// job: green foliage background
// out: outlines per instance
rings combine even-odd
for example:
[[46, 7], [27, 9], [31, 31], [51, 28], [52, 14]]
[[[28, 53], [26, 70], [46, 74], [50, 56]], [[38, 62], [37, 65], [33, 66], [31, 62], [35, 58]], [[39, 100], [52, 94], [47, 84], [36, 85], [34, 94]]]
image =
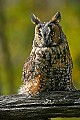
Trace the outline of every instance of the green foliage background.
[[[0, 0], [0, 94], [2, 95], [11, 94], [16, 94], [21, 84], [21, 79], [22, 69], [24, 62], [29, 55], [31, 50], [32, 43], [34, 36], [34, 27], [35, 27], [31, 22], [31, 13], [33, 13], [37, 15], [42, 21], [49, 21], [54, 14], [58, 11], [60, 11], [62, 16], [62, 20], [60, 24], [62, 25], [64, 33], [66, 34], [69, 44], [71, 53], [72, 55], [74, 66], [73, 73], [73, 77], [74, 83], [77, 89], [80, 89], [80, 44], [80, 0], [12, 0]], [[55, 119], [53, 120], [64, 120], [66, 119], [65, 118], [57, 119], [59, 118]], [[72, 119], [67, 118], [66, 120], [70, 120]], [[74, 120], [76, 119], [77, 118], [74, 118]], [[78, 119], [76, 120], [79, 120], [79, 117]]]
[[8, 0], [0, 0], [0, 94], [8, 94], [17, 93], [19, 86], [20, 88], [21, 83], [21, 79], [22, 69], [24, 62], [29, 55], [31, 50], [32, 43], [34, 36], [34, 27], [35, 27], [31, 22], [31, 13], [33, 13], [37, 15], [42, 21], [49, 21], [54, 14], [58, 11], [60, 11], [62, 16], [62, 20], [60, 24], [62, 25], [64, 33], [66, 34], [69, 44], [71, 53], [72, 55], [74, 66], [73, 73], [73, 77], [74, 83], [77, 89], [80, 89], [80, 44], [80, 0], [12, 0], [14, 1]]

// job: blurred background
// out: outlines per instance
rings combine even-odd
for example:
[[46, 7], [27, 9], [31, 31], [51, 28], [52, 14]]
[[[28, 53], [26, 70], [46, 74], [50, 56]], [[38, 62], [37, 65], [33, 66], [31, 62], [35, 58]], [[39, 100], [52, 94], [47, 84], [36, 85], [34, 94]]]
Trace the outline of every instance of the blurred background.
[[[73, 77], [74, 83], [77, 89], [80, 89], [80, 44], [80, 0], [0, 0], [0, 95], [15, 94], [16, 94], [21, 84], [22, 67], [23, 67], [24, 62], [29, 55], [31, 50], [32, 42], [34, 38], [34, 27], [35, 27], [31, 22], [31, 13], [33, 13], [37, 16], [43, 21], [49, 21], [54, 14], [58, 11], [60, 11], [62, 16], [62, 20], [60, 24], [62, 25], [64, 33], [66, 34], [68, 42], [69, 42], [70, 50], [72, 55], [74, 66], [73, 73]], [[80, 118], [73, 118], [75, 119], [66, 118], [66, 120], [80, 120]], [[55, 118], [57, 119], [52, 119], [55, 120], [65, 120], [65, 118]]]
[[80, 44], [80, 0], [0, 0], [0, 95], [13, 94], [17, 93], [18, 90], [21, 84], [22, 67], [23, 67], [24, 62], [29, 55], [31, 50], [32, 42], [34, 38], [34, 27], [35, 27], [31, 22], [31, 13], [33, 13], [37, 16], [43, 21], [49, 21], [52, 17], [57, 11], [60, 11], [62, 16], [62, 20], [60, 23], [62, 26], [63, 30], [67, 37], [68, 43], [69, 41], [70, 50], [72, 55], [74, 66], [73, 73], [73, 77], [74, 83], [77, 89], [80, 89]]

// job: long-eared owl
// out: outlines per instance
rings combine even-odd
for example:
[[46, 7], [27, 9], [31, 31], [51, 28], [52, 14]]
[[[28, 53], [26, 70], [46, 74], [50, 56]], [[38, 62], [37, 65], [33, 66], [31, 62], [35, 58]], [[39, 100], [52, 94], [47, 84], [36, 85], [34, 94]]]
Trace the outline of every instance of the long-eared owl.
[[38, 94], [43, 91], [52, 91], [56, 90], [60, 91], [65, 90], [75, 90], [72, 79], [72, 72], [73, 64], [72, 59], [69, 48], [67, 40], [62, 30], [62, 28], [59, 23], [61, 21], [61, 17], [60, 12], [57, 12], [52, 18], [49, 22], [41, 22], [39, 18], [37, 18], [33, 13], [31, 19], [34, 24], [36, 25], [35, 28], [35, 36], [33, 42], [32, 49], [30, 55], [25, 62], [24, 65], [22, 73], [22, 78], [23, 84], [20, 88], [19, 92], [20, 94], [33, 95]]

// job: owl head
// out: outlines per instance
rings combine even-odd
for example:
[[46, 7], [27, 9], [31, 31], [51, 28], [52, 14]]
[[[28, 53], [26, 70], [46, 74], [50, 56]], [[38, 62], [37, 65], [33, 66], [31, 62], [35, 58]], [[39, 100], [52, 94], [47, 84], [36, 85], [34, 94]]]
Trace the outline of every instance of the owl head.
[[61, 32], [62, 30], [60, 25], [59, 24], [60, 20], [61, 22], [61, 17], [60, 12], [57, 12], [52, 18], [49, 22], [44, 22], [40, 21], [40, 19], [33, 14], [32, 15], [31, 19], [34, 24], [36, 25], [35, 28], [35, 35], [33, 43], [33, 46], [38, 47], [51, 47], [55, 46], [59, 44], [61, 40]]

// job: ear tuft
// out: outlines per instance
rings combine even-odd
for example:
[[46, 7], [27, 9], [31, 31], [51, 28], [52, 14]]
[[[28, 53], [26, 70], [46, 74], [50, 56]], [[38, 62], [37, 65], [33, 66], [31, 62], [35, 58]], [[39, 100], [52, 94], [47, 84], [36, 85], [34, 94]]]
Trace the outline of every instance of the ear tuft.
[[32, 23], [38, 25], [40, 22], [39, 18], [37, 17], [33, 14], [32, 13], [31, 18]]
[[58, 24], [61, 20], [61, 16], [60, 12], [58, 12], [52, 17], [51, 21], [53, 22], [57, 22]]

